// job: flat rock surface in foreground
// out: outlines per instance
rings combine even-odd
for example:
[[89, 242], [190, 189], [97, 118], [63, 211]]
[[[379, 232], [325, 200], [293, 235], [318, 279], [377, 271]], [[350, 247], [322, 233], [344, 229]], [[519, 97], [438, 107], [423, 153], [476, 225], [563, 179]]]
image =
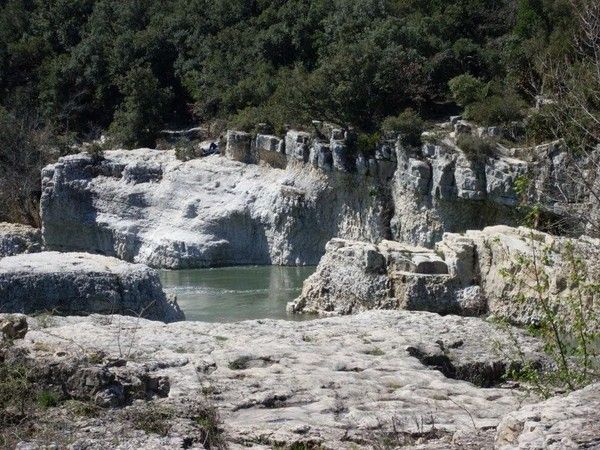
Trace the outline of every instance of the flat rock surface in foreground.
[[0, 312], [32, 314], [46, 312], [52, 312], [64, 315], [84, 315], [93, 313], [139, 315], [150, 319], [166, 321], [183, 320], [183, 315], [176, 305], [168, 301], [161, 285], [157, 272], [143, 265], [127, 263], [114, 258], [83, 253], [40, 252], [42, 253], [24, 254], [0, 259]]
[[519, 448], [524, 449], [551, 449], [600, 448], [600, 384], [595, 384], [565, 396], [552, 398], [539, 404], [528, 405], [504, 418], [499, 426], [496, 441], [496, 446], [501, 449]]
[[262, 445], [268, 447], [301, 443], [328, 448], [358, 448], [390, 440], [415, 444], [424, 436], [434, 436], [440, 448], [460, 447], [460, 436], [470, 436], [477, 441], [477, 448], [491, 445], [494, 430], [504, 415], [519, 408], [526, 398], [521, 391], [502, 388], [484, 388], [452, 377], [467, 379], [475, 372], [493, 374], [488, 368], [506, 365], [515, 355], [515, 341], [519, 342], [528, 359], [541, 360], [536, 341], [517, 332], [512, 337], [480, 319], [402, 311], [370, 311], [358, 315], [301, 322], [264, 320], [227, 324], [180, 322], [168, 325], [120, 316], [92, 316], [85, 318], [53, 318], [41, 328], [30, 319], [32, 330], [19, 345], [30, 349], [33, 357], [46, 357], [69, 358], [71, 354], [102, 352], [127, 359], [128, 364], [143, 364], [152, 376], [167, 376], [170, 383], [169, 401], [176, 402], [201, 398], [214, 404], [223, 419], [227, 441], [234, 445]]

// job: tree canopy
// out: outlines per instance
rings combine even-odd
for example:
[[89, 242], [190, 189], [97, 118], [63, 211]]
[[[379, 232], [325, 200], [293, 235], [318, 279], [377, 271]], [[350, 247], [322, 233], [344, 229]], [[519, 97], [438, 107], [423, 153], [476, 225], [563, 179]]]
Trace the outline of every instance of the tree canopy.
[[267, 121], [277, 128], [286, 123], [305, 123], [312, 119], [327, 120], [369, 132], [377, 131], [386, 117], [395, 117], [409, 107], [425, 116], [451, 110], [454, 99], [447, 83], [457, 76], [468, 75], [482, 83], [494, 82], [527, 98], [531, 81], [540, 76], [534, 62], [541, 54], [564, 51], [573, 24], [568, 0], [297, 0], [128, 0], [0, 0], [0, 102], [7, 110], [34, 109], [44, 121], [59, 129], [83, 135], [110, 128], [129, 146], [152, 144], [153, 134], [164, 125], [178, 125], [222, 119], [242, 126]]

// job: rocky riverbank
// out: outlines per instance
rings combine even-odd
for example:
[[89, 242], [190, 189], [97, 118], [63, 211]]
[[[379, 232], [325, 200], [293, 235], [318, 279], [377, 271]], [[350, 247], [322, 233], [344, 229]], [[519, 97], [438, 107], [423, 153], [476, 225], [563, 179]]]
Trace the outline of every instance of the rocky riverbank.
[[0, 258], [0, 313], [9, 313], [76, 315], [87, 315], [92, 313], [133, 315], [161, 321], [170, 322], [185, 319], [175, 300], [168, 299], [163, 291], [157, 272], [143, 265], [132, 264], [113, 258], [83, 253], [40, 252]]
[[[55, 435], [57, 446], [96, 448], [170, 448], [189, 445], [196, 449], [207, 421], [194, 422], [192, 405], [202, 412], [215, 407], [221, 421], [213, 430], [232, 448], [243, 447], [262, 448], [302, 446], [338, 449], [370, 447], [385, 442], [418, 448], [491, 448], [495, 439], [495, 429], [505, 416], [535, 399], [514, 384], [504, 382], [505, 370], [526, 360], [540, 367], [547, 363], [539, 342], [516, 329], [509, 333], [477, 318], [445, 317], [423, 312], [382, 311], [299, 323], [267, 320], [224, 324], [188, 323], [165, 324], [121, 316], [53, 317], [43, 321], [27, 318], [30, 330], [23, 340], [16, 340], [7, 355], [22, 354], [43, 380], [45, 390], [54, 394], [57, 404], [44, 414], [44, 423], [66, 417], [73, 400], [88, 406], [91, 413], [75, 418], [60, 441]], [[154, 412], [155, 428], [153, 432], [127, 419], [145, 408]], [[36, 437], [35, 431], [22, 439], [33, 445], [49, 442]], [[512, 353], [513, 343], [518, 342], [525, 354]]]
[[[567, 305], [575, 297], [594, 311], [598, 308], [594, 301], [594, 292], [580, 287], [581, 280], [573, 279], [574, 270], [584, 271], [589, 280], [600, 280], [600, 240], [591, 238], [571, 239], [558, 237], [521, 227], [495, 226], [462, 234], [446, 233], [434, 250], [384, 240], [378, 244], [334, 239], [326, 246], [326, 252], [315, 273], [305, 282], [302, 295], [287, 307], [293, 312], [317, 313], [322, 315], [347, 314], [370, 309], [402, 309], [437, 312], [441, 314], [488, 315], [520, 325], [537, 325], [544, 316], [540, 294], [547, 300], [550, 308], [564, 316], [567, 321], [577, 319], [568, 316]], [[583, 260], [586, 264], [577, 269]]]
[[[178, 152], [143, 149], [67, 156], [43, 170], [41, 210], [44, 246], [50, 251], [0, 258], [0, 312], [55, 313], [68, 317], [1, 317], [5, 340], [0, 351], [0, 370], [43, 398], [44, 412], [29, 401], [27, 413], [11, 404], [0, 417], [5, 441], [16, 422], [30, 430], [13, 443], [22, 449], [36, 449], [48, 442], [67, 448], [370, 448], [407, 446], [414, 448], [524, 448], [598, 444], [593, 431], [595, 409], [578, 410], [584, 398], [599, 403], [597, 385], [565, 398], [567, 407], [559, 412], [556, 399], [543, 403], [511, 376], [552, 372], [557, 362], [543, 352], [547, 341], [529, 335], [519, 326], [538, 325], [549, 310], [571, 324], [582, 318], [570, 315], [567, 300], [577, 297], [580, 306], [596, 312], [595, 289], [582, 290], [582, 279], [572, 275], [585, 264], [585, 277], [600, 279], [599, 240], [582, 236], [588, 229], [565, 212], [569, 208], [597, 210], [591, 198], [562, 187], [560, 200], [549, 194], [568, 170], [561, 141], [532, 149], [508, 149], [500, 145], [486, 154], [473, 154], [458, 146], [460, 136], [496, 136], [498, 129], [478, 129], [456, 118], [426, 134], [422, 148], [407, 148], [398, 137], [383, 141], [370, 153], [357, 149], [349, 135], [332, 129], [329, 138], [292, 129], [284, 138], [230, 131], [220, 154], [183, 161], [177, 159]], [[338, 316], [297, 323], [268, 320], [216, 324], [175, 322], [184, 319], [181, 310], [165, 296], [153, 267], [188, 268], [248, 264], [308, 265], [318, 263], [317, 271], [305, 283], [302, 295], [288, 306], [291, 312]], [[580, 237], [572, 239], [505, 225], [519, 221], [518, 203], [535, 204], [546, 218], [560, 219], [563, 230]], [[8, 229], [2, 252], [40, 252], [34, 235], [23, 243]], [[526, 178], [533, 189], [514, 190]], [[48, 431], [59, 426], [67, 430], [66, 437]]]

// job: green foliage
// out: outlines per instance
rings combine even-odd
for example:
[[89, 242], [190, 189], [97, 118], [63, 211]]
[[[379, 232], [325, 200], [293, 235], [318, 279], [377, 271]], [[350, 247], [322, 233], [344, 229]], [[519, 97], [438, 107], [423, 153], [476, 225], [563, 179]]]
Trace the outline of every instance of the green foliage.
[[552, 114], [550, 113], [549, 108], [543, 108], [535, 112], [526, 118], [526, 141], [531, 145], [538, 145], [556, 138], [556, 133], [558, 125]]
[[192, 421], [202, 429], [205, 436], [204, 440], [206, 448], [225, 448], [225, 443], [223, 437], [223, 431], [220, 417], [216, 408], [210, 405], [197, 405], [191, 411]]
[[6, 109], [0, 106], [0, 221], [20, 222], [38, 226], [40, 222], [38, 207], [41, 181], [40, 172], [42, 167], [60, 156], [70, 152], [70, 135], [59, 136], [51, 125], [40, 123], [34, 112], [22, 112]]
[[381, 137], [379, 133], [374, 133], [370, 134], [366, 133], [359, 133], [356, 139], [355, 150], [358, 152], [362, 153], [365, 157], [369, 157], [374, 155], [377, 146], [380, 141]]
[[89, 154], [94, 162], [99, 162], [103, 160], [104, 156], [104, 149], [102, 145], [96, 142], [94, 142], [90, 144], [85, 148], [85, 152]]
[[[114, 142], [127, 147], [155, 145], [156, 132], [163, 126], [184, 126], [194, 122], [229, 124], [250, 131], [259, 123], [267, 123], [279, 134], [287, 125], [305, 125], [316, 119], [371, 135], [384, 127], [398, 129], [398, 113], [412, 107], [428, 119], [453, 111], [452, 100], [467, 108], [466, 116], [484, 125], [502, 123], [522, 118], [523, 100], [531, 100], [531, 85], [545, 85], [546, 67], [535, 62], [551, 57], [557, 61], [572, 60], [572, 37], [577, 29], [569, 0], [454, 1], [342, 0], [290, 0], [283, 2], [232, 0], [139, 0], [128, 2], [116, 0], [0, 0], [0, 108], [12, 116], [7, 127], [0, 118], [0, 179], [9, 171], [11, 180], [0, 180], [0, 219], [38, 224], [37, 205], [39, 198], [38, 169], [69, 149], [57, 141], [90, 140], [108, 129]], [[586, 61], [572, 61], [572, 76], [556, 85], [576, 85], [580, 99], [599, 91], [590, 78], [595, 72]], [[579, 146], [582, 129], [592, 126], [591, 118], [572, 108], [564, 108], [565, 119], [558, 131]], [[403, 133], [409, 145], [419, 143], [418, 120]]]
[[59, 403], [59, 399], [57, 395], [50, 391], [44, 390], [39, 392], [37, 396], [37, 402], [40, 407], [45, 408], [56, 407]]
[[524, 175], [520, 175], [515, 179], [514, 186], [514, 192], [521, 198], [523, 199], [531, 185], [531, 180], [528, 176]]
[[408, 108], [397, 116], [386, 117], [381, 126], [383, 131], [394, 132], [400, 132], [401, 141], [406, 145], [417, 146], [421, 144], [421, 136], [425, 128], [425, 122], [417, 112], [410, 108]]
[[492, 140], [482, 138], [469, 134], [460, 134], [457, 139], [457, 145], [471, 161], [485, 161], [486, 158], [491, 155], [496, 147], [496, 142]]
[[541, 0], [518, 0], [517, 4], [516, 19], [516, 23], [514, 29], [514, 33], [518, 36], [524, 38], [531, 38], [540, 34], [547, 30], [547, 26], [544, 8], [544, 2]]
[[504, 96], [494, 95], [483, 100], [469, 104], [465, 110], [464, 116], [468, 119], [485, 126], [508, 124], [514, 121], [521, 120], [524, 116], [524, 109], [526, 105], [517, 95], [509, 94]]
[[171, 408], [150, 402], [141, 406], [133, 408], [127, 411], [126, 418], [131, 421], [134, 428], [141, 430], [147, 433], [152, 433], [162, 436], [166, 436], [171, 428], [171, 423], [175, 413]]
[[170, 97], [170, 90], [160, 87], [159, 83], [149, 66], [139, 66], [130, 70], [119, 82], [119, 89], [124, 98], [123, 102], [115, 113], [114, 119], [109, 129], [111, 136], [116, 142], [129, 148], [139, 146], [154, 146], [156, 136], [162, 125], [161, 115]]
[[26, 366], [18, 364], [9, 364], [2, 362], [0, 365], [0, 427], [5, 425], [7, 421], [11, 420], [11, 415], [17, 414], [24, 415], [33, 390], [33, 386], [28, 377], [29, 371]]
[[487, 84], [475, 77], [469, 74], [464, 74], [450, 80], [449, 86], [452, 97], [458, 105], [465, 107], [476, 102], [481, 101], [487, 96]]
[[287, 122], [321, 119], [375, 133], [382, 120], [410, 106], [419, 107], [450, 99], [447, 82], [462, 74], [470, 74], [484, 84], [494, 78], [526, 79], [526, 63], [547, 46], [557, 52], [564, 47], [559, 38], [568, 34], [568, 7], [552, 0], [519, 0], [514, 22], [514, 2], [458, 0], [454, 2], [377, 0], [302, 1], [270, 2], [181, 0], [120, 2], [116, 0], [26, 1], [7, 0], [0, 3], [0, 89], [3, 104], [26, 104], [63, 130], [73, 130], [83, 135], [96, 127], [108, 128], [127, 146], [152, 144], [157, 125], [233, 117], [249, 128], [254, 121], [269, 122], [277, 129]]
[[588, 271], [588, 267], [584, 259], [572, 243], [567, 242], [560, 255], [565, 262], [565, 285], [558, 298], [553, 298], [551, 275], [558, 251], [538, 240], [535, 231], [531, 231], [529, 242], [530, 254], [519, 254], [510, 259], [506, 268], [501, 271], [501, 275], [516, 288], [518, 293], [512, 301], [522, 304], [527, 308], [534, 307], [542, 313], [540, 319], [533, 330], [536, 336], [544, 341], [544, 349], [554, 363], [552, 370], [543, 372], [525, 363], [509, 375], [531, 383], [541, 395], [550, 396], [556, 388], [561, 389], [574, 390], [600, 379], [600, 320], [594, 307], [595, 303], [594, 299], [600, 292], [600, 285], [594, 275]]

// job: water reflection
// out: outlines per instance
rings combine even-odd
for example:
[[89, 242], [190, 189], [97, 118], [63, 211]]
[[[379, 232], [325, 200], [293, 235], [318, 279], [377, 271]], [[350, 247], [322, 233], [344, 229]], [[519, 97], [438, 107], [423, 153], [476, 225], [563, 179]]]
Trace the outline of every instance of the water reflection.
[[296, 320], [307, 319], [303, 316], [288, 315], [285, 310], [286, 304], [298, 296], [301, 290], [303, 281], [314, 272], [315, 267], [252, 266], [254, 267], [238, 267], [169, 271], [161, 271], [161, 278], [165, 291], [177, 294], [179, 304], [184, 311], [188, 320], [211, 322], [232, 322], [241, 320], [266, 318]]

